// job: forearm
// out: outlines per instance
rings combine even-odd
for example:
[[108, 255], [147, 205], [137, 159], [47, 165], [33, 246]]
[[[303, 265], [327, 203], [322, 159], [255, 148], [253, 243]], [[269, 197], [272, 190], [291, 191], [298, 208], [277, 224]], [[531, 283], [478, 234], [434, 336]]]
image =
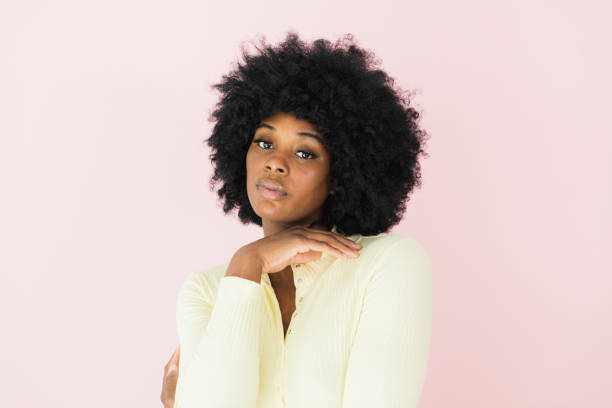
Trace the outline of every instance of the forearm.
[[[179, 408], [186, 408], [208, 406], [241, 407], [255, 407], [259, 385], [259, 328], [263, 304], [263, 290], [260, 285], [261, 271], [258, 278], [257, 262], [249, 262], [246, 252], [239, 252], [232, 259], [226, 275], [222, 278], [210, 317], [204, 331], [190, 333], [185, 331], [185, 341], [194, 345], [190, 354], [185, 357], [184, 366], [179, 369], [179, 382], [177, 386], [177, 400]], [[187, 296], [181, 306], [183, 314], [186, 318], [195, 306]]]

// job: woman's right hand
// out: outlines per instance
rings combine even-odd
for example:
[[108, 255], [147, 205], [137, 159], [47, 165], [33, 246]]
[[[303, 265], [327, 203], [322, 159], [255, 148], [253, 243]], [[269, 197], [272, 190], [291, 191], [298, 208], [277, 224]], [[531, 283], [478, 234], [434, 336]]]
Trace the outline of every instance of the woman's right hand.
[[164, 372], [162, 384], [162, 390], [160, 398], [164, 408], [173, 408], [175, 400], [175, 394], [178, 377], [178, 371], [180, 355], [180, 344], [179, 344], [172, 355], [170, 359], [166, 364], [164, 368]]
[[362, 246], [336, 233], [330, 231], [299, 226], [293, 226], [279, 232], [272, 234], [246, 245], [252, 253], [260, 259], [262, 267], [262, 273], [273, 273], [282, 271], [289, 265], [309, 262], [319, 259], [323, 252], [342, 258], [350, 257], [357, 258]]

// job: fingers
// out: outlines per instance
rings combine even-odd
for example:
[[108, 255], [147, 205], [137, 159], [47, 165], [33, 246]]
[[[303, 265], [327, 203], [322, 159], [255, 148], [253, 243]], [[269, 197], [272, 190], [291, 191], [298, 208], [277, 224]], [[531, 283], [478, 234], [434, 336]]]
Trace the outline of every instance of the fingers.
[[165, 408], [170, 408], [174, 406], [174, 396], [178, 375], [178, 367], [180, 355], [180, 343], [173, 353], [170, 359], [165, 366], [162, 384], [162, 391], [160, 397], [160, 399]]
[[359, 257], [359, 251], [362, 246], [352, 241], [337, 234], [322, 231], [312, 230], [305, 232], [304, 235], [307, 239], [311, 240], [314, 244], [313, 249], [326, 252], [338, 257], [345, 258], [349, 257], [354, 258]]
[[359, 244], [350, 240], [350, 239], [346, 238], [339, 234], [330, 232], [330, 231], [315, 230], [311, 230], [310, 232], [316, 234], [321, 234], [328, 237], [335, 239], [335, 240], [351, 249], [361, 249], [362, 246]]
[[169, 361], [167, 362], [165, 367], [168, 368], [172, 366], [178, 365], [178, 363], [180, 356], [180, 346], [178, 346], [174, 351]]
[[315, 239], [310, 238], [306, 238], [307, 246], [312, 250], [324, 252], [340, 258], [348, 258], [346, 252], [335, 247], [323, 241], [319, 241]]
[[359, 244], [348, 239], [337, 234], [332, 234], [332, 238], [333, 237], [350, 248], [358, 250], [362, 248], [362, 245]]

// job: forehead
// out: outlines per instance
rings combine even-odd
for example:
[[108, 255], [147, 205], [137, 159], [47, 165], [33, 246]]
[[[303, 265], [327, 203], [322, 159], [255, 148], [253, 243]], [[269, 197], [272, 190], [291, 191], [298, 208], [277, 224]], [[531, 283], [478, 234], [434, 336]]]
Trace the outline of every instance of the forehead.
[[291, 113], [278, 112], [265, 118], [259, 123], [257, 127], [266, 127], [265, 124], [270, 125], [275, 128], [280, 127], [286, 127], [291, 129], [306, 130], [318, 134], [316, 127], [313, 123], [305, 120], [299, 119]]

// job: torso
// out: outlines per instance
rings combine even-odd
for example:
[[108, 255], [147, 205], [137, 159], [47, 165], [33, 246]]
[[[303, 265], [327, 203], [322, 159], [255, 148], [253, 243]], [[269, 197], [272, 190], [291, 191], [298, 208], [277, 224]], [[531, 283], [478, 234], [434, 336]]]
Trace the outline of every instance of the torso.
[[[295, 311], [295, 286], [292, 290], [286, 290], [282, 292], [276, 294], [276, 299], [278, 299], [278, 305], [280, 306], [281, 314], [283, 322], [283, 335], [286, 336], [287, 334], [287, 329], [291, 321], [291, 317]], [[276, 290], [273, 291], [276, 293]]]
[[283, 330], [284, 336], [286, 336], [287, 329], [290, 323], [293, 314], [296, 308], [295, 301], [295, 287], [281, 290], [274, 289], [280, 308], [282, 318]]
[[291, 267], [289, 266], [282, 272], [285, 276], [282, 276], [275, 274], [270, 275], [270, 281], [275, 293], [280, 308], [282, 320], [284, 337], [285, 336], [293, 314], [296, 308], [295, 299], [296, 288], [293, 282], [293, 273]]

